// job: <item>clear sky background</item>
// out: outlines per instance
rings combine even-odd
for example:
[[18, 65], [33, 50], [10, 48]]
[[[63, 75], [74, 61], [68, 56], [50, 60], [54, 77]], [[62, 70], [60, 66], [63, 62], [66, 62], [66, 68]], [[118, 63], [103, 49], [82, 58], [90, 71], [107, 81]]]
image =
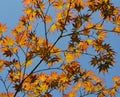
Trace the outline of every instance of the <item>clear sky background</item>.
[[[1, 0], [0, 3], [0, 22], [7, 24], [8, 30], [8, 32], [16, 25], [19, 18], [22, 14], [23, 4], [22, 6], [22, 1], [20, 0]], [[101, 77], [105, 78], [105, 83], [108, 87], [112, 84], [111, 80], [112, 76], [116, 75], [120, 75], [120, 36], [116, 36], [118, 35], [115, 36], [114, 34], [111, 33], [107, 35], [107, 37], [106, 41], [111, 44], [112, 47], [117, 53], [115, 57], [116, 57], [116, 62], [115, 66], [110, 69], [108, 74], [103, 75], [102, 73], [101, 76]], [[88, 69], [94, 70], [93, 69], [93, 67], [89, 65], [87, 65], [88, 63], [88, 61], [86, 61], [86, 56], [83, 57], [82, 56], [80, 60], [82, 65], [82, 66], [87, 68]], [[116, 5], [120, 6], [120, 0], [112, 0]], [[58, 45], [62, 46], [62, 40]], [[112, 26], [110, 25], [105, 25], [109, 28]], [[120, 97], [120, 93], [116, 95], [118, 96], [116, 97]], [[2, 88], [0, 84], [0, 91], [1, 91], [3, 87]], [[62, 97], [60, 95], [58, 96], [58, 94], [56, 94], [57, 96], [58, 97]], [[89, 96], [86, 97], [93, 97], [93, 95]], [[53, 92], [55, 93], [57, 92]]]

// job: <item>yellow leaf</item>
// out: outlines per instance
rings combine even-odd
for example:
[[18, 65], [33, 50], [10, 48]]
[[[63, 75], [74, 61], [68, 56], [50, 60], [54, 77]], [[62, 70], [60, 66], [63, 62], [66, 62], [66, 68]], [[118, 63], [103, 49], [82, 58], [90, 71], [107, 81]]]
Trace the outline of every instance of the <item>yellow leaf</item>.
[[32, 65], [33, 61], [34, 60], [28, 60], [25, 65], [28, 66], [28, 65]]
[[47, 90], [48, 86], [48, 85], [44, 83], [43, 82], [40, 86], [43, 92]]
[[56, 24], [52, 24], [52, 25], [49, 30], [50, 32], [54, 32], [56, 28]]
[[105, 3], [109, 2], [107, 1], [109, 0], [104, 0]]
[[109, 95], [112, 97], [115, 97], [116, 93], [115, 89], [113, 88], [112, 87], [109, 91]]
[[40, 81], [44, 82], [46, 80], [46, 76], [48, 76], [44, 73], [40, 73], [39, 76]]
[[32, 13], [33, 11], [32, 7], [28, 7], [26, 8], [25, 8], [24, 12], [28, 15]]
[[90, 46], [93, 42], [93, 40], [91, 39], [87, 39], [86, 41]]
[[76, 58], [73, 56], [74, 55], [68, 52], [63, 53], [65, 54], [65, 58], [66, 62], [70, 62], [74, 60]]

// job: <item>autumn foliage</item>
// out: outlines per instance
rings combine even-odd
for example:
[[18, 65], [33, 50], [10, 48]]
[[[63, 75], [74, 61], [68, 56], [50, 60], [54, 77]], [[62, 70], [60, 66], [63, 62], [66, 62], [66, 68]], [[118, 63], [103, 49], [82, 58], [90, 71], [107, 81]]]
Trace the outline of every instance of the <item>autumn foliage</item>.
[[[111, 44], [106, 42], [107, 37], [108, 33], [113, 33], [117, 36], [120, 32], [120, 10], [118, 6], [115, 6], [114, 1], [110, 0], [23, 0], [24, 13], [19, 19], [18, 23], [15, 26], [8, 34], [7, 29], [7, 24], [0, 23], [0, 53], [2, 57], [0, 57], [0, 72], [4, 76], [0, 76], [0, 80], [5, 91], [0, 93], [0, 97], [55, 97], [56, 94], [54, 93], [55, 89], [62, 97], [83, 97], [88, 95], [93, 94], [97, 97], [104, 97], [108, 96], [110, 97], [114, 97], [120, 88], [120, 75], [112, 76], [114, 77], [110, 80], [114, 83], [109, 87], [105, 86], [104, 79], [99, 76], [99, 74], [104, 73], [108, 74], [110, 66], [112, 70], [112, 68], [115, 64], [115, 59], [116, 51], [112, 48]], [[99, 72], [98, 75], [94, 70], [90, 70], [86, 68], [84, 68], [80, 60], [83, 55], [90, 58], [89, 59], [88, 65]], [[115, 25], [110, 27], [104, 25]], [[93, 17], [97, 14], [96, 16], [97, 20]], [[87, 60], [85, 59], [83, 62]]]

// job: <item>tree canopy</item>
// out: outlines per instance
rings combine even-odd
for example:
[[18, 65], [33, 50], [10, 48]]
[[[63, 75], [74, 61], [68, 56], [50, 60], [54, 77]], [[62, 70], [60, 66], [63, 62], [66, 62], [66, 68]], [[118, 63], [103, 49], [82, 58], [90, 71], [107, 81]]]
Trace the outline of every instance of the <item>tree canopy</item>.
[[[106, 85], [104, 82], [105, 79], [100, 76], [100, 74], [105, 74], [109, 76], [109, 69], [112, 69], [116, 63], [116, 57], [117, 52], [113, 49], [111, 43], [106, 41], [108, 38], [107, 36], [114, 33], [114, 37], [120, 34], [120, 7], [115, 4], [113, 0], [23, 0], [23, 15], [19, 19], [17, 24], [11, 29], [9, 33], [7, 31], [7, 24], [0, 23], [0, 74], [0, 80], [4, 87], [4, 91], [0, 93], [0, 97], [55, 97], [56, 94], [54, 93], [55, 89], [62, 97], [84, 97], [93, 94], [98, 97], [115, 97], [117, 92], [119, 92], [120, 80], [120, 76], [119, 74], [112, 77], [112, 85], [108, 87]], [[82, 63], [86, 62], [88, 60], [86, 68]], [[88, 66], [94, 68], [91, 70], [88, 69]], [[80, 60], [84, 55], [84, 60]]]

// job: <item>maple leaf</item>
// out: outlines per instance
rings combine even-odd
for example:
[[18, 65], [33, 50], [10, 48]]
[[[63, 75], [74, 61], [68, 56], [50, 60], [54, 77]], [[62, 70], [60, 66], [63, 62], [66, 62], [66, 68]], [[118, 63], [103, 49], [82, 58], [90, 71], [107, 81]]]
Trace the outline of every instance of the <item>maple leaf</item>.
[[[89, 58], [91, 57], [91, 65], [97, 67], [99, 71], [104, 73], [107, 72], [110, 66], [114, 66], [115, 60], [114, 56], [115, 52], [112, 50], [110, 45], [105, 43], [104, 38], [109, 34], [104, 31], [110, 32], [108, 31], [120, 34], [120, 23], [119, 6], [118, 8], [108, 0], [22, 0], [24, 5], [23, 16], [19, 18], [18, 24], [11, 30], [10, 34], [2, 33], [6, 31], [6, 25], [1, 23], [0, 24], [0, 48], [1, 54], [0, 67], [0, 71], [6, 72], [8, 69], [8, 76], [3, 80], [11, 83], [12, 85], [7, 89], [7, 93], [4, 92], [0, 93], [0, 97], [16, 97], [18, 93], [22, 90], [25, 95], [29, 97], [51, 97], [53, 96], [49, 93], [53, 90], [59, 90], [63, 92], [63, 97], [73, 97], [78, 96], [77, 91], [82, 89], [85, 93], [85, 95], [91, 93], [98, 95], [98, 97], [111, 96], [116, 96], [116, 92], [120, 85], [120, 77], [115, 75], [112, 79], [114, 83], [113, 83], [112, 87], [106, 89], [105, 85], [102, 79], [91, 70], [84, 70], [79, 63], [80, 62], [79, 58], [83, 55], [90, 55]], [[67, 47], [65, 49], [61, 47], [57, 48], [58, 42], [59, 40], [65, 37], [71, 42], [66, 41], [65, 44]], [[114, 24], [112, 30], [106, 29], [107, 21], [110, 23]], [[49, 36], [51, 34], [46, 32], [55, 32], [59, 32], [55, 35], [52, 42]], [[100, 14], [98, 21], [94, 21], [94, 16], [97, 12], [98, 16]], [[37, 29], [36, 22], [40, 22], [37, 20], [42, 20], [39, 27], [42, 29]], [[58, 67], [53, 67], [53, 63], [62, 64]], [[13, 88], [15, 89], [15, 94], [8, 91]], [[23, 50], [24, 57], [21, 56], [20, 50]], [[34, 66], [30, 65], [33, 64], [33, 60], [38, 63]], [[52, 16], [49, 15], [51, 8], [53, 12]], [[44, 63], [48, 66], [41, 67], [41, 64]], [[95, 50], [93, 51], [89, 53], [89, 50], [91, 51], [91, 49]], [[3, 82], [5, 87], [6, 82]], [[44, 26], [44, 31], [40, 31], [43, 29]], [[31, 70], [27, 66], [31, 67]], [[64, 92], [68, 92], [65, 95]], [[41, 68], [41, 70], [38, 69]]]
[[13, 63], [10, 61], [4, 60], [4, 63], [6, 67], [8, 67]]
[[1, 23], [0, 24], [0, 35], [1, 33], [6, 31], [6, 25]]
[[31, 2], [31, 0], [23, 0], [23, 2], [25, 5], [29, 5]]
[[40, 73], [39, 76], [39, 78], [43, 83], [46, 79], [47, 75], [44, 73]]
[[54, 79], [57, 79], [58, 77], [58, 76], [57, 72], [51, 72], [50, 76]]
[[26, 9], [24, 9], [24, 12], [28, 15], [30, 15], [33, 11], [32, 7], [28, 6], [30, 7], [26, 7]]
[[53, 4], [56, 10], [57, 9], [62, 9], [62, 8], [64, 4], [63, 0], [58, 0], [54, 2], [53, 3]]
[[32, 65], [33, 61], [32, 59], [30, 61], [29, 59], [26, 63], [25, 61], [25, 66]]
[[66, 52], [64, 53], [66, 62], [70, 62], [74, 60], [75, 58], [72, 53]]
[[118, 15], [113, 18], [113, 22], [118, 25], [120, 24], [120, 14]]
[[44, 92], [48, 89], [48, 85], [45, 83], [41, 83], [39, 87], [37, 87], [37, 89], [43, 92]]
[[83, 41], [79, 43], [80, 48], [82, 51], [87, 50], [88, 46], [88, 43], [85, 41]]
[[115, 97], [116, 95], [116, 90], [113, 88], [112, 87], [109, 91], [109, 94], [111, 97]]
[[14, 93], [9, 91], [7, 92], [9, 93], [3, 92], [0, 93], [0, 97], [6, 97], [10, 96], [13, 97], [14, 95]]
[[85, 41], [89, 44], [87, 45], [92, 45], [93, 44], [93, 40], [92, 39], [88, 39]]
[[105, 36], [106, 32], [102, 31], [97, 33], [98, 39], [102, 39], [106, 37]]
[[3, 69], [3, 65], [4, 61], [2, 60], [0, 60], [0, 71], [1, 73]]
[[49, 29], [50, 32], [54, 32], [56, 28], [56, 24], [52, 24]]
[[120, 76], [115, 76], [111, 79], [115, 82], [120, 81]]
[[23, 46], [21, 45], [25, 45], [27, 37], [27, 32], [26, 31], [21, 34], [18, 34], [16, 37], [16, 41], [19, 45]]
[[14, 39], [10, 38], [12, 37], [6, 36], [3, 41], [4, 44], [2, 45], [5, 45], [10, 46], [14, 44]]
[[10, 57], [14, 54], [10, 51], [12, 50], [7, 49], [9, 50], [5, 50], [3, 54], [4, 55], [7, 57]]
[[45, 17], [45, 21], [48, 23], [50, 23], [52, 21], [52, 17], [50, 15], [46, 15]]
[[70, 97], [75, 97], [76, 95], [76, 93], [72, 91], [71, 91], [67, 93], [69, 96]]
[[120, 26], [115, 26], [113, 29], [113, 31], [116, 31], [113, 33], [117, 34], [115, 33], [120, 34]]

